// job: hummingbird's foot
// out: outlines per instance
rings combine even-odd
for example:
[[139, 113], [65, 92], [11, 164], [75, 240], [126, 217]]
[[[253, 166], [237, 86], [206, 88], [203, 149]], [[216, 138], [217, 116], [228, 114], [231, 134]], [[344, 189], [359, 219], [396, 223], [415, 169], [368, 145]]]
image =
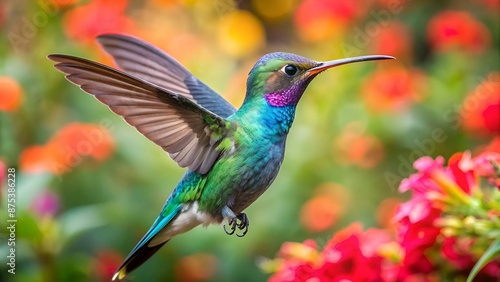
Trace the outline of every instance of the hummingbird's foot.
[[236, 236], [241, 237], [245, 236], [248, 231], [249, 221], [247, 216], [245, 213], [241, 213], [234, 217], [233, 217], [228, 220], [228, 226], [229, 224], [230, 228], [228, 231], [225, 224], [223, 227], [226, 234], [231, 235], [235, 234], [236, 229], [243, 230], [243, 234], [236, 234]]
[[228, 225], [231, 227], [229, 231], [227, 229], [226, 231], [226, 226], [224, 223], [223, 228], [227, 235], [233, 235], [235, 233], [236, 227], [236, 218], [230, 218], [228, 221]]
[[249, 221], [247, 216], [245, 213], [241, 213], [237, 215], [237, 219], [241, 220], [240, 221], [238, 225], [237, 223], [237, 226], [239, 230], [243, 230], [243, 233], [241, 234], [236, 234], [236, 236], [240, 237], [244, 237], [248, 231], [249, 223]]

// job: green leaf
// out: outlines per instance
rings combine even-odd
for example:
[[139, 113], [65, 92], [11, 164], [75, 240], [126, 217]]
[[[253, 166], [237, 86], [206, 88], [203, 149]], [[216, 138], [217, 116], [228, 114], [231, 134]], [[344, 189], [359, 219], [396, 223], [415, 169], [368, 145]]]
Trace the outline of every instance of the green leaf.
[[475, 277], [482, 268], [489, 262], [498, 255], [500, 254], [500, 240], [495, 240], [486, 251], [480, 258], [476, 264], [475, 264], [468, 277], [467, 278], [466, 282], [472, 282]]

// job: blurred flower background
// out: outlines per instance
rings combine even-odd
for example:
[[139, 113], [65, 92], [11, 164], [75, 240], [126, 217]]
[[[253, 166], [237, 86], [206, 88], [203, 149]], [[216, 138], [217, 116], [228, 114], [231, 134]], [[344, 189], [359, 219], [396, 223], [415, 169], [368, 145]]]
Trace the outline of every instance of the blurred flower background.
[[[398, 60], [348, 65], [336, 68], [315, 79], [301, 101], [289, 137], [283, 167], [271, 189], [246, 211], [253, 224], [244, 239], [226, 235], [220, 227], [198, 228], [171, 241], [151, 259], [131, 275], [138, 281], [267, 281], [341, 281], [462, 281], [499, 232], [499, 177], [494, 165], [500, 163], [500, 3], [494, 0], [450, 1], [367, 0], [221, 0], [207, 1], [185, 0], [55, 0], [21, 1], [8, 0], [0, 2], [0, 174], [3, 224], [7, 224], [7, 168], [16, 168], [16, 275], [7, 273], [9, 229], [1, 228], [0, 281], [108, 281], [116, 268], [151, 225], [165, 200], [184, 172], [161, 150], [91, 97], [66, 81], [45, 57], [51, 53], [71, 54], [113, 65], [112, 60], [96, 45], [95, 36], [108, 31], [136, 35], [166, 51], [238, 108], [244, 98], [246, 75], [260, 56], [273, 51], [290, 51], [319, 61], [366, 54], [394, 55]], [[492, 261], [481, 271], [477, 281], [489, 281], [500, 276], [500, 262]]]

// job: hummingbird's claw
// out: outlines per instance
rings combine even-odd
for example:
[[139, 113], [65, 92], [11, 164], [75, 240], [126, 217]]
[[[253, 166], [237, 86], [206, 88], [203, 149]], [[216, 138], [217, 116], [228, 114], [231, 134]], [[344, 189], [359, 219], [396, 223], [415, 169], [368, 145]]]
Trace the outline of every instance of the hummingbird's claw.
[[226, 231], [226, 226], [224, 223], [223, 228], [227, 235], [233, 235], [235, 233], [236, 227], [236, 218], [230, 218], [228, 221], [228, 225], [231, 227], [229, 231], [227, 229]]
[[235, 234], [236, 228], [240, 229], [238, 230], [243, 230], [243, 234], [236, 234], [236, 236], [241, 237], [245, 236], [248, 231], [249, 221], [247, 216], [245, 213], [241, 213], [234, 217], [233, 217], [228, 220], [228, 224], [230, 227], [229, 232], [226, 228], [226, 225], [223, 226], [223, 228], [226, 233], [226, 234], [231, 235]]
[[237, 219], [241, 220], [240, 221], [238, 225], [237, 223], [237, 226], [239, 230], [243, 230], [243, 233], [241, 234], [236, 234], [236, 236], [240, 237], [244, 237], [248, 231], [249, 223], [249, 221], [247, 215], [244, 213], [240, 213], [239, 215], [238, 213]]

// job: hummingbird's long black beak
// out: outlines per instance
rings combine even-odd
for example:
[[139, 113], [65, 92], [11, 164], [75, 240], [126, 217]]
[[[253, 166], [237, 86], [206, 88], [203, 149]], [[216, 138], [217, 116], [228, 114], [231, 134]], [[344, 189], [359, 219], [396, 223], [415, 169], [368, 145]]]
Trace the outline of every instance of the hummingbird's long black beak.
[[333, 67], [351, 63], [378, 60], [395, 59], [394, 57], [385, 55], [369, 55], [365, 56], [361, 56], [348, 58], [339, 59], [325, 62], [320, 62], [320, 64], [319, 65], [308, 70], [309, 74], [309, 75], [313, 75]]

